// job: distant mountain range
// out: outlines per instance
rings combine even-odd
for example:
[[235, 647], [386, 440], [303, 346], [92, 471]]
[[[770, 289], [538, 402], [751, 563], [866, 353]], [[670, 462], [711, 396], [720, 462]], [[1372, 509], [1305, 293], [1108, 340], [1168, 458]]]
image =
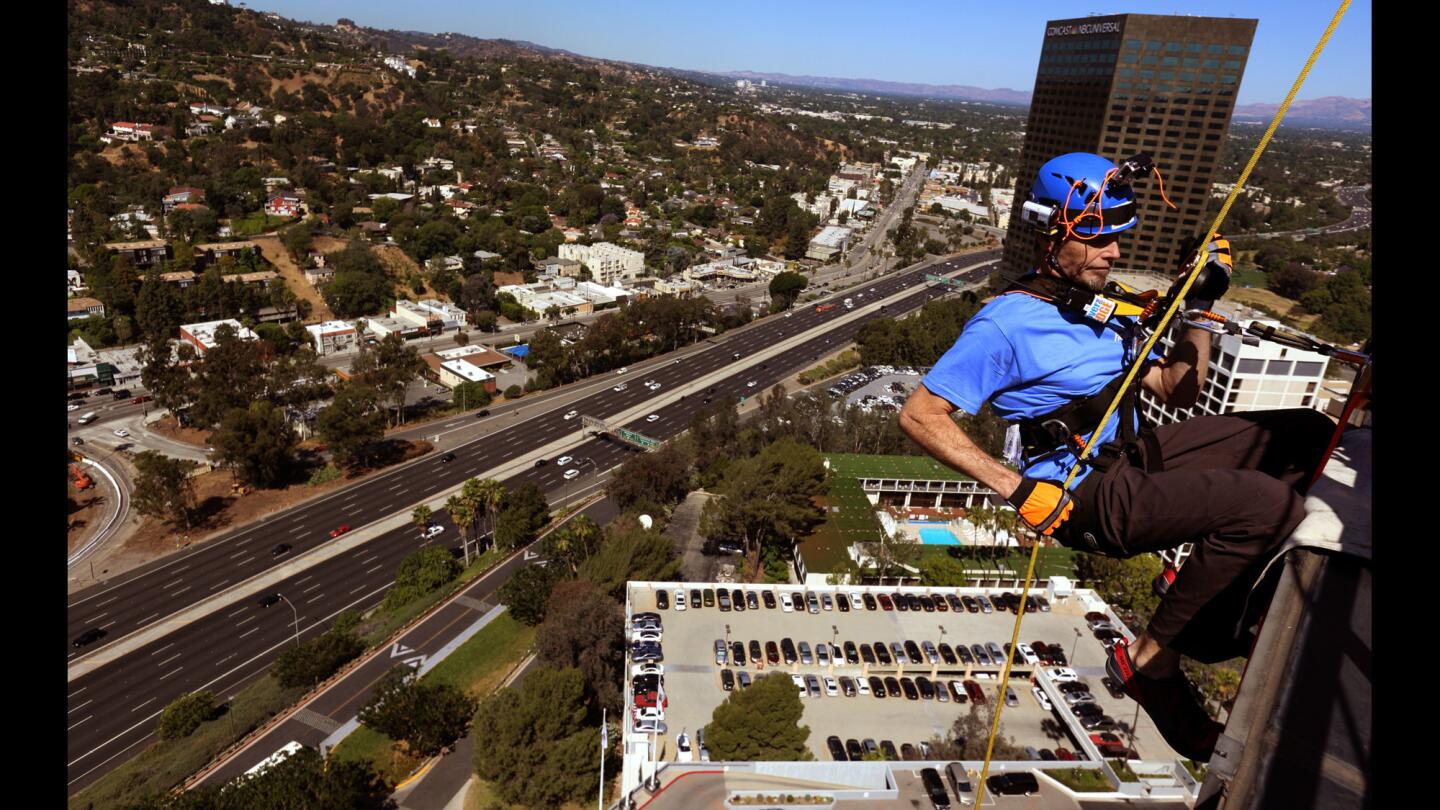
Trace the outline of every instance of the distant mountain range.
[[[868, 79], [842, 78], [747, 71], [714, 72], [652, 66], [618, 60], [601, 59], [524, 41], [497, 39], [483, 39], [452, 32], [435, 34], [412, 31], [379, 30], [355, 26], [350, 20], [342, 19], [334, 26], [321, 26], [330, 30], [368, 40], [370, 45], [398, 52], [443, 48], [458, 56], [488, 57], [529, 55], [618, 68], [661, 70], [694, 79], [709, 77], [732, 80], [739, 79], [843, 92], [921, 97], [1027, 107], [1031, 100], [1030, 92], [1006, 88], [990, 89], [967, 85], [938, 85]], [[1290, 125], [1362, 130], [1371, 129], [1371, 100], [1333, 97], [1295, 101], [1286, 115], [1286, 123]], [[1237, 107], [1234, 116], [1237, 122], [1268, 121], [1278, 107], [1278, 103], [1256, 103]]]
[[[732, 79], [765, 80], [771, 83], [847, 92], [912, 96], [1029, 106], [1031, 93], [1007, 88], [989, 89], [965, 85], [937, 85], [876, 80], [826, 77], [745, 71], [731, 71], [718, 74]], [[1293, 125], [1367, 130], [1371, 128], [1371, 100], [1331, 96], [1321, 98], [1295, 101], [1287, 112], [1285, 123]], [[1268, 121], [1279, 107], [1279, 103], [1253, 103], [1237, 107], [1233, 116], [1236, 121]]]
[[[1371, 130], [1371, 99], [1357, 99], [1333, 96], [1294, 101], [1286, 113], [1285, 123], [1291, 125], [1367, 131]], [[1234, 121], [1249, 121], [1268, 122], [1279, 107], [1279, 103], [1254, 103], [1235, 107]]]
[[936, 85], [887, 81], [871, 79], [857, 79], [792, 75], [780, 73], [765, 73], [746, 71], [733, 71], [719, 74], [734, 79], [744, 79], [755, 81], [765, 80], [772, 83], [848, 92], [929, 97], [956, 100], [978, 101], [1019, 106], [1029, 106], [1031, 93], [1006, 88], [989, 89], [965, 85]]

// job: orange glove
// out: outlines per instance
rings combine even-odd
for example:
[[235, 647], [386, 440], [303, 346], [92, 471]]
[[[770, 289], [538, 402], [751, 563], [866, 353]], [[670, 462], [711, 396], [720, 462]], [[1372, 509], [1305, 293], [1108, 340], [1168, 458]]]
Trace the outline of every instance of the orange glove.
[[1073, 501], [1069, 493], [1055, 482], [1026, 478], [1022, 478], [1022, 482], [1006, 501], [1016, 508], [1021, 518], [1036, 531], [1047, 536], [1052, 535], [1055, 528], [1067, 520], [1073, 508]]

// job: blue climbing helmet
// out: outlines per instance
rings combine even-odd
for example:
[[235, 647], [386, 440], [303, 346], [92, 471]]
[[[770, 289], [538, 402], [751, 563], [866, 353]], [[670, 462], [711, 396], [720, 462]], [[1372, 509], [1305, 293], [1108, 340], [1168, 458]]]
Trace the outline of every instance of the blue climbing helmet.
[[1054, 157], [1040, 168], [1022, 210], [1022, 220], [1047, 235], [1072, 234], [1088, 237], [1125, 231], [1137, 224], [1136, 205], [1130, 182], [1136, 174], [1147, 174], [1153, 167], [1148, 155], [1141, 154], [1127, 160], [1120, 166], [1096, 154], [1076, 152]]

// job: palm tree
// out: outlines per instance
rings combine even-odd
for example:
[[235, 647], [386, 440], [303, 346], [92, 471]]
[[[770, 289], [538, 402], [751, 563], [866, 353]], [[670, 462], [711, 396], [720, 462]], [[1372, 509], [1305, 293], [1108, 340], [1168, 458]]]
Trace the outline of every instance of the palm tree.
[[477, 508], [483, 509], [487, 517], [487, 532], [491, 537], [493, 546], [493, 534], [501, 505], [508, 492], [504, 484], [497, 480], [488, 478], [483, 480], [471, 479], [476, 482], [473, 488], [468, 481], [464, 491], [467, 498], [473, 496]]
[[465, 566], [469, 566], [469, 548], [468, 541], [469, 529], [474, 520], [474, 508], [461, 497], [452, 495], [446, 502], [446, 508], [460, 533], [462, 545], [465, 557]]
[[415, 508], [412, 512], [412, 522], [424, 531], [429, 525], [433, 514], [431, 509], [426, 505], [422, 505]]

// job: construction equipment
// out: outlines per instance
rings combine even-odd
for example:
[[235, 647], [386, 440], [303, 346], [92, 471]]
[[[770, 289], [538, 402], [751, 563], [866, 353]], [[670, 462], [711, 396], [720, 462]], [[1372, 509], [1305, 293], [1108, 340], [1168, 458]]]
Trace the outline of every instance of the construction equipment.
[[77, 465], [72, 464], [69, 469], [74, 484], [77, 490], [83, 491], [94, 486], [93, 480]]

